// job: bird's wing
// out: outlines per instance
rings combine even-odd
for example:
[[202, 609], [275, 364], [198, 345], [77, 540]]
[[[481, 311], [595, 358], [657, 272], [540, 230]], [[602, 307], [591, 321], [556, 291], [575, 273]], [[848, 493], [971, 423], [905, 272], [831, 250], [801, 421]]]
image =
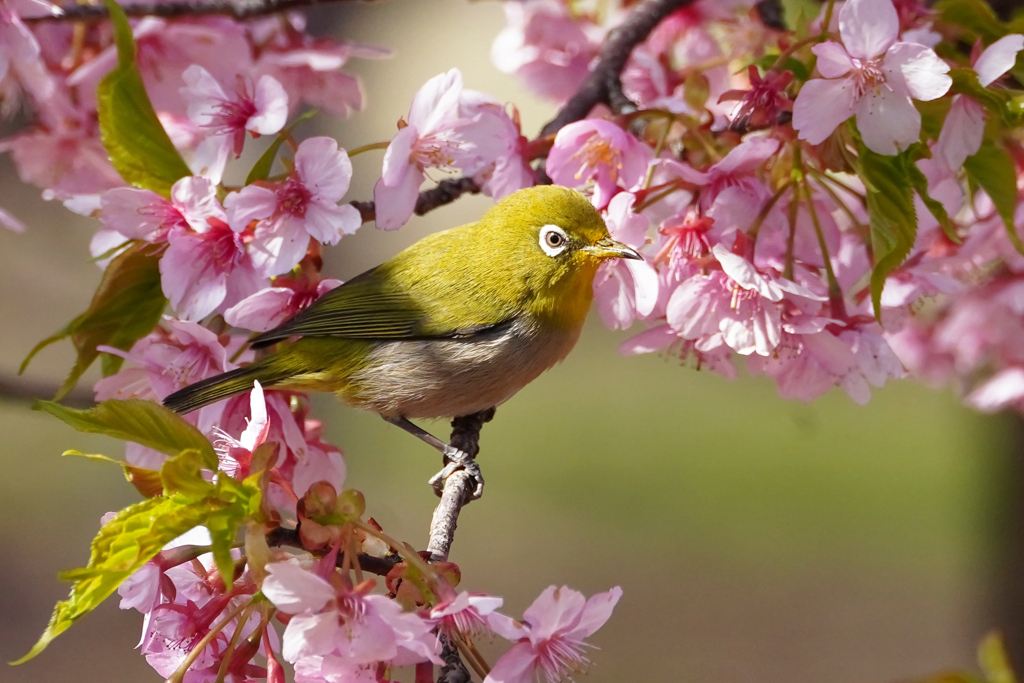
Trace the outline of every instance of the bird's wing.
[[378, 267], [355, 278], [332, 290], [279, 327], [253, 338], [252, 347], [259, 348], [293, 336], [385, 340], [422, 339], [436, 338], [465, 339], [493, 329], [510, 321], [503, 319], [492, 320], [472, 316], [472, 324], [463, 324], [431, 306], [418, 302], [397, 285], [385, 270]]

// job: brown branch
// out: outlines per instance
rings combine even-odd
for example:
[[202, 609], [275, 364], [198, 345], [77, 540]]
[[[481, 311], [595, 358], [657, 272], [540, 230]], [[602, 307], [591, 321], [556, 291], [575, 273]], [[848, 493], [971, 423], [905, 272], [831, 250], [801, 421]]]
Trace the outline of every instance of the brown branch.
[[444, 633], [439, 633], [438, 637], [442, 646], [441, 657], [444, 663], [440, 671], [437, 683], [470, 683], [471, 677], [460, 657], [458, 649]]
[[[163, 2], [140, 2], [122, 5], [122, 8], [129, 17], [153, 16], [164, 18], [176, 18], [196, 16], [222, 15], [241, 20], [307, 7], [332, 4], [352, 0], [180, 0]], [[109, 15], [104, 5], [69, 4], [61, 7], [61, 14], [22, 18], [27, 23], [62, 21], [97, 21], [106, 19]], [[373, 0], [362, 0], [368, 2]]]
[[[471, 500], [475, 485], [473, 478], [463, 470], [458, 470], [449, 476], [445, 481], [441, 499], [432, 517], [427, 548], [431, 561], [443, 561], [447, 560], [456, 529], [458, 516], [462, 508]], [[482, 425], [493, 418], [496, 409], [492, 408], [475, 414], [456, 418], [452, 421], [452, 430], [450, 445], [466, 453], [474, 459], [479, 452], [479, 438]]]
[[[360, 553], [357, 558], [361, 570], [380, 576], [386, 576], [402, 559], [398, 553], [392, 553], [384, 557], [373, 556], [365, 553]], [[304, 549], [300, 537], [298, 528], [290, 529], [283, 527], [278, 527], [267, 534], [267, 542], [269, 546], [274, 547], [284, 546]], [[338, 566], [342, 566], [343, 558], [340, 554], [337, 561]]]
[[[453, 202], [464, 194], [478, 194], [482, 189], [473, 179], [466, 177], [458, 177], [441, 181], [436, 187], [420, 192], [414, 211], [416, 215], [421, 216], [435, 209]], [[349, 203], [358, 210], [364, 223], [375, 219], [375, 203], [371, 201], [354, 201]]]

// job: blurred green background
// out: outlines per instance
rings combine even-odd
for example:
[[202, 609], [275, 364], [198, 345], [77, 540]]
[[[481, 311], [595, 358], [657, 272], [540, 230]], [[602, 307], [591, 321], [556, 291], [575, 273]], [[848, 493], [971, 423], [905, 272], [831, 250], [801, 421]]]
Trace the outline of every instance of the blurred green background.
[[[837, 391], [809, 405], [779, 400], [769, 382], [747, 378], [732, 382], [658, 356], [622, 358], [615, 346], [629, 335], [606, 331], [594, 315], [573, 355], [507, 403], [483, 432], [481, 460], [488, 483], [486, 496], [463, 511], [451, 559], [462, 568], [465, 588], [503, 595], [508, 613], [517, 616], [545, 586], [564, 583], [589, 594], [621, 584], [625, 594], [610, 622], [595, 636], [588, 681], [877, 682], [911, 678], [953, 667], [971, 667], [976, 641], [1004, 617], [1006, 558], [1015, 546], [1007, 532], [1014, 473], [1009, 423], [965, 411], [952, 394], [902, 382], [878, 392], [867, 407], [858, 407]], [[28, 651], [66, 590], [54, 573], [83, 563], [102, 514], [137, 500], [118, 469], [58, 456], [66, 448], [120, 455], [119, 443], [76, 433], [19, 401], [0, 402], [0, 548], [0, 660], [9, 661]], [[393, 59], [351, 64], [364, 79], [369, 108], [347, 121], [321, 121], [319, 132], [334, 135], [348, 148], [389, 139], [419, 85], [452, 66], [462, 69], [468, 86], [521, 105], [525, 132], [532, 134], [554, 113], [489, 64], [489, 42], [504, 23], [500, 3], [410, 0], [339, 6], [314, 13], [314, 23], [333, 35], [387, 45], [397, 51]], [[86, 258], [94, 223], [39, 200], [37, 190], [21, 185], [4, 157], [0, 203], [32, 226], [25, 236], [0, 231], [0, 376], [11, 376], [29, 348], [85, 308], [100, 273]], [[330, 397], [319, 397], [317, 411], [348, 458], [348, 485], [365, 492], [370, 513], [393, 535], [422, 548], [435, 499], [424, 482], [439, 467], [435, 453], [376, 417], [338, 406]], [[0, 682], [157, 680], [134, 648], [142, 618], [109, 601], [31, 662], [18, 668], [0, 667]], [[490, 202], [476, 196], [440, 210], [392, 234], [367, 227], [328, 251], [328, 269], [347, 279], [429, 232], [474, 219]], [[30, 380], [56, 383], [71, 365], [69, 343], [46, 350], [29, 369]], [[351, 198], [368, 199], [380, 169], [380, 151], [358, 156]], [[446, 423], [427, 426], [444, 435]]]

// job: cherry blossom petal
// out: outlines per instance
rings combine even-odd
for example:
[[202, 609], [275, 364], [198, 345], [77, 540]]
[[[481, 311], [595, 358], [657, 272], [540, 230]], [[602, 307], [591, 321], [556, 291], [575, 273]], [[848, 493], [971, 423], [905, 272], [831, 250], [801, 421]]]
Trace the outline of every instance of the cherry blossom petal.
[[242, 232], [251, 221], [266, 218], [273, 214], [277, 206], [277, 195], [273, 190], [256, 185], [248, 185], [238, 192], [229, 193], [223, 202], [227, 213], [228, 223], [235, 232]]
[[[901, 42], [892, 46], [887, 53], [884, 61], [883, 70], [889, 75], [898, 69], [911, 97], [924, 101], [930, 101], [943, 96], [950, 88], [953, 80], [948, 76], [949, 66], [932, 50], [924, 46]], [[886, 80], [893, 86], [898, 80], [890, 77]]]
[[869, 59], [882, 54], [896, 41], [899, 31], [899, 18], [892, 0], [847, 0], [839, 13], [839, 27], [843, 44], [851, 56], [862, 59]]
[[585, 606], [586, 600], [582, 593], [566, 587], [549, 586], [541, 594], [524, 612], [524, 620], [531, 626], [530, 637], [531, 641], [535, 643], [549, 638], [557, 632], [562, 631], [572, 626]]
[[984, 412], [996, 412], [1008, 406], [1024, 399], [1024, 369], [1017, 367], [1009, 367], [998, 372], [971, 392], [965, 399], [965, 403], [971, 407]]
[[535, 650], [527, 643], [517, 643], [502, 655], [494, 665], [483, 683], [534, 683], [534, 673], [537, 667]]
[[377, 182], [374, 188], [374, 200], [376, 209], [375, 222], [377, 227], [384, 230], [395, 230], [403, 226], [412, 215], [419, 195], [419, 189], [425, 178], [423, 171], [407, 163], [402, 169], [403, 173], [398, 182], [386, 184], [383, 178]]
[[345, 150], [339, 148], [336, 141], [329, 137], [315, 137], [303, 140], [295, 154], [295, 170], [303, 185], [315, 195], [328, 202], [337, 203], [348, 190], [352, 176], [352, 167], [351, 162]]
[[1018, 52], [1024, 49], [1024, 35], [1018, 34], [1010, 34], [1001, 38], [990, 45], [982, 52], [973, 66], [981, 85], [986, 87], [1011, 69], [1015, 65]]
[[972, 99], [958, 94], [954, 98], [932, 153], [944, 163], [949, 170], [956, 172], [962, 167], [966, 159], [980, 149], [983, 138], [985, 122], [983, 108]]
[[276, 79], [269, 75], [262, 75], [256, 85], [253, 100], [258, 112], [250, 117], [246, 125], [247, 129], [259, 135], [270, 135], [278, 133], [284, 126], [287, 120], [288, 110], [288, 97], [283, 87]]
[[817, 56], [816, 66], [820, 74], [825, 78], [838, 78], [853, 70], [853, 63], [848, 52], [841, 44], [833, 41], [827, 41], [816, 45], [812, 48], [812, 52]]
[[329, 611], [318, 614], [299, 614], [292, 617], [287, 626], [283, 638], [282, 654], [286, 661], [295, 662], [304, 657], [312, 655], [324, 655], [333, 651], [337, 642], [345, 640], [345, 636], [338, 623], [337, 612]]
[[264, 581], [261, 592], [279, 609], [290, 614], [298, 614], [302, 612], [318, 610], [335, 598], [334, 588], [325, 580], [294, 562], [271, 562], [265, 566], [269, 575]]
[[677, 341], [679, 337], [667, 323], [655, 327], [638, 334], [619, 345], [618, 350], [620, 354], [628, 356], [661, 351]]
[[885, 155], [893, 155], [920, 139], [921, 117], [909, 98], [882, 87], [875, 94], [866, 96], [860, 100], [857, 110], [857, 126], [867, 147], [874, 152]]
[[610, 617], [615, 606], [623, 594], [622, 588], [617, 586], [606, 592], [596, 594], [588, 599], [584, 608], [574, 629], [567, 635], [572, 638], [581, 639], [592, 634], [602, 627]]
[[804, 84], [794, 104], [792, 124], [799, 134], [799, 138], [807, 141], [812, 144], [819, 144], [829, 137], [838, 126], [850, 118], [856, 112], [856, 88], [851, 79], [812, 79]]
[[250, 395], [250, 417], [245, 431], [240, 435], [239, 442], [242, 447], [251, 452], [266, 440], [269, 429], [269, 424], [263, 390], [259, 382], [255, 380], [253, 389]]

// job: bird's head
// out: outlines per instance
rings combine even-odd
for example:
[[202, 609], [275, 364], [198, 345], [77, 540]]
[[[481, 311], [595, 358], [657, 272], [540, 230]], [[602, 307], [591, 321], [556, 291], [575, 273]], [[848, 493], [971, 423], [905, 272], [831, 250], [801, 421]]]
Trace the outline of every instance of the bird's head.
[[531, 305], [539, 313], [543, 311], [556, 312], [558, 317], [565, 315], [573, 319], [585, 317], [592, 297], [592, 283], [598, 267], [605, 260], [618, 258], [643, 259], [635, 250], [612, 239], [600, 214], [583, 195], [573, 190], [557, 186], [546, 185], [522, 189], [504, 198], [486, 213], [479, 224], [495, 246], [493, 253], [502, 254], [506, 261], [501, 268], [512, 277], [528, 284], [532, 300]]

